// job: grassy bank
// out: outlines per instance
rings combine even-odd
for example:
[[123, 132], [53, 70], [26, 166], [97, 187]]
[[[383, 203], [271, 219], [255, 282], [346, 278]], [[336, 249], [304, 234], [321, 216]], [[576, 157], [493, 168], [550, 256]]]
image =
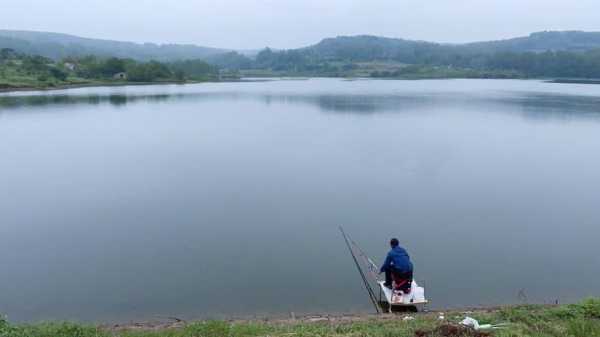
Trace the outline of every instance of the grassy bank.
[[23, 74], [13, 70], [14, 69], [8, 69], [11, 71], [3, 70], [3, 76], [0, 76], [0, 91], [24, 90], [31, 89], [48, 89], [66, 87], [80, 85], [92, 85], [96, 84], [100, 85], [104, 82], [115, 82], [111, 81], [89, 80], [81, 78], [71, 78], [59, 79], [51, 77], [33, 76], [34, 75]]
[[173, 81], [165, 80], [167, 81], [140, 82], [126, 81], [96, 80], [94, 81], [68, 81], [49, 84], [45, 83], [11, 83], [9, 84], [0, 82], [0, 93], [5, 92], [30, 91], [45, 91], [58, 90], [89, 87], [120, 86], [156, 85], [165, 84], [189, 84], [209, 82], [221, 82], [214, 80], [199, 81], [197, 80]]
[[25, 54], [3, 47], [0, 51], [0, 91], [60, 89], [80, 86], [141, 84], [180, 83], [214, 81], [237, 77], [237, 72], [223, 72], [201, 60], [188, 60], [165, 63], [156, 61], [141, 62], [132, 59], [108, 58], [98, 58], [93, 56], [77, 57], [69, 57], [59, 60], [50, 59], [42, 56]]
[[[443, 320], [439, 319], [440, 313], [417, 314], [327, 318], [308, 318], [296, 320], [276, 321], [226, 321], [180, 322], [164, 325], [133, 324], [125, 326], [89, 326], [70, 323], [43, 323], [27, 325], [13, 325], [4, 320], [0, 321], [0, 337], [178, 337], [257, 337], [261, 336], [280, 337], [357, 337], [361, 336], [380, 337], [411, 336], [555, 336], [595, 337], [600, 335], [600, 299], [589, 299], [578, 304], [558, 306], [535, 306], [531, 305], [470, 312], [457, 311], [446, 313]], [[467, 314], [483, 323], [495, 324], [506, 323], [502, 328], [488, 331], [477, 331], [457, 325]]]

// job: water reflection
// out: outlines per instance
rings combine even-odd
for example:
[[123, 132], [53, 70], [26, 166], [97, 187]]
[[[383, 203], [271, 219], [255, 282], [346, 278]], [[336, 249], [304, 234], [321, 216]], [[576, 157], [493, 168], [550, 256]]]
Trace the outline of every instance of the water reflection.
[[276, 96], [270, 95], [262, 97], [264, 101], [273, 102], [295, 104], [306, 104], [318, 107], [323, 112], [327, 112], [357, 114], [370, 114], [393, 111], [403, 111], [418, 110], [440, 103], [438, 98], [426, 95], [364, 95], [356, 94], [354, 95], [294, 95]]
[[575, 118], [587, 118], [596, 119], [600, 117], [600, 97], [586, 96], [564, 95], [534, 94], [520, 96], [519, 97], [506, 99], [501, 101], [502, 103], [516, 105], [521, 109], [520, 113], [526, 118], [535, 120], [548, 119], [558, 119], [567, 120]]
[[96, 105], [108, 103], [114, 106], [120, 106], [132, 103], [141, 102], [157, 102], [180, 98], [181, 95], [164, 94], [148, 95], [132, 95], [120, 94], [98, 95], [73, 95], [61, 94], [59, 95], [42, 95], [20, 96], [0, 96], [0, 109], [32, 107], [40, 107], [52, 105]]
[[266, 105], [275, 104], [303, 104], [316, 107], [323, 112], [369, 115], [386, 112], [407, 112], [431, 109], [435, 107], [482, 110], [486, 111], [490, 104], [508, 106], [511, 111], [516, 109], [524, 118], [539, 119], [557, 118], [562, 119], [570, 119], [575, 117], [596, 118], [600, 117], [600, 97], [522, 92], [489, 94], [465, 93], [461, 95], [443, 93], [379, 94], [320, 94], [260, 93], [223, 91], [225, 92], [207, 92], [144, 94], [115, 93], [82, 95], [59, 94], [0, 96], [0, 113], [13, 112], [32, 107], [109, 104], [114, 107], [121, 107], [129, 104], [171, 102], [196, 103], [211, 101], [241, 101], [245, 100], [262, 102]]

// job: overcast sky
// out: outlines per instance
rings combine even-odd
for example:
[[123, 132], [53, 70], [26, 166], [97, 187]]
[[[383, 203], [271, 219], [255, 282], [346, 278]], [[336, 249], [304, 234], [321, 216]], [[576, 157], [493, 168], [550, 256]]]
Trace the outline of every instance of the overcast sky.
[[344, 35], [367, 34], [445, 42], [460, 42], [497, 39], [525, 35], [531, 32], [545, 30], [600, 30], [600, 0], [220, 0], [0, 0], [0, 28], [61, 32], [90, 37], [141, 42], [174, 43], [190, 43], [208, 46], [242, 49], [251, 49], [269, 46], [277, 48], [292, 48], [313, 44], [325, 37]]

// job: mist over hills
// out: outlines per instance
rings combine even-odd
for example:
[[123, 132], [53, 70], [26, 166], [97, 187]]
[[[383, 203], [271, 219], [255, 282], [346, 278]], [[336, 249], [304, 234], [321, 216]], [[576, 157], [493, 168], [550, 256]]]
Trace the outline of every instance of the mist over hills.
[[[559, 51], [582, 52], [600, 48], [600, 32], [566, 31], [537, 32], [528, 36], [496, 41], [488, 41], [459, 44], [450, 44], [382, 37], [368, 35], [350, 36], [340, 36], [332, 38], [326, 38], [311, 46], [289, 50], [310, 54], [313, 57], [323, 59], [384, 60], [389, 59], [398, 59], [407, 62], [432, 53], [465, 54], [488, 54], [500, 52], [513, 52], [517, 53], [530, 52]], [[78, 37], [73, 35], [47, 32], [0, 30], [0, 48], [11, 48], [23, 53], [35, 54], [57, 59], [69, 56], [95, 55], [101, 57], [111, 57], [130, 58], [143, 61], [154, 59], [160, 61], [171, 61], [187, 59], [202, 59], [217, 64], [225, 64], [232, 60], [237, 63], [244, 64], [244, 56], [255, 56], [256, 52], [242, 51], [232, 54], [233, 49], [222, 49], [186, 44], [170, 44], [138, 43]]]
[[504, 40], [476, 42], [461, 44], [449, 44], [381, 37], [368, 35], [352, 36], [340, 36], [333, 38], [327, 38], [314, 45], [302, 49], [323, 58], [338, 59], [351, 57], [356, 60], [389, 59], [401, 59], [407, 61], [434, 53], [442, 53], [463, 55], [476, 54], [490, 54], [500, 52], [509, 52], [520, 53], [531, 52], [536, 53], [548, 51], [558, 51], [583, 52], [600, 48], [600, 32], [564, 31], [550, 31], [533, 33], [526, 37], [521, 37]]
[[600, 48], [600, 32], [568, 31], [548, 31], [533, 33], [526, 37], [519, 37], [510, 39], [494, 41], [469, 43], [462, 46], [473, 51], [501, 52], [533, 52], [556, 51], [561, 51], [582, 52]]
[[44, 56], [58, 61], [67, 56], [76, 58], [91, 55], [105, 60], [113, 57], [141, 62], [152, 60], [169, 63], [186, 61], [185, 68], [195, 74], [199, 68], [203, 72], [213, 65], [221, 72], [238, 72], [243, 71], [251, 76], [324, 76], [430, 78], [514, 78], [519, 77], [600, 78], [600, 32], [566, 31], [550, 31], [533, 33], [528, 36], [502, 40], [456, 44], [421, 41], [365, 35], [326, 38], [311, 46], [285, 50], [264, 49], [256, 52], [229, 50], [192, 45], [139, 43], [83, 38], [67, 34], [21, 31], [0, 30], [0, 48], [11, 48], [20, 53]]
[[87, 38], [67, 34], [47, 32], [0, 30], [0, 48], [10, 48], [23, 53], [40, 55], [54, 59], [58, 59], [69, 56], [80, 56], [93, 55], [101, 57], [109, 57], [130, 58], [143, 61], [154, 59], [160, 61], [169, 61], [187, 59], [203, 59], [210, 56], [224, 53], [231, 50], [206, 47], [188, 44], [169, 44], [139, 43]]

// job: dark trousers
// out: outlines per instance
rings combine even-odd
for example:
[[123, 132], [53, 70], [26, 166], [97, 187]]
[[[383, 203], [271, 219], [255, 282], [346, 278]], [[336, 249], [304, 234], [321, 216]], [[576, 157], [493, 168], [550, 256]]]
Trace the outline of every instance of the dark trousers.
[[398, 288], [394, 290], [401, 290], [406, 293], [410, 292], [410, 290], [413, 278], [413, 271], [404, 272], [393, 268], [386, 268], [385, 271], [385, 285], [391, 288], [394, 281], [395, 281], [398, 287]]

